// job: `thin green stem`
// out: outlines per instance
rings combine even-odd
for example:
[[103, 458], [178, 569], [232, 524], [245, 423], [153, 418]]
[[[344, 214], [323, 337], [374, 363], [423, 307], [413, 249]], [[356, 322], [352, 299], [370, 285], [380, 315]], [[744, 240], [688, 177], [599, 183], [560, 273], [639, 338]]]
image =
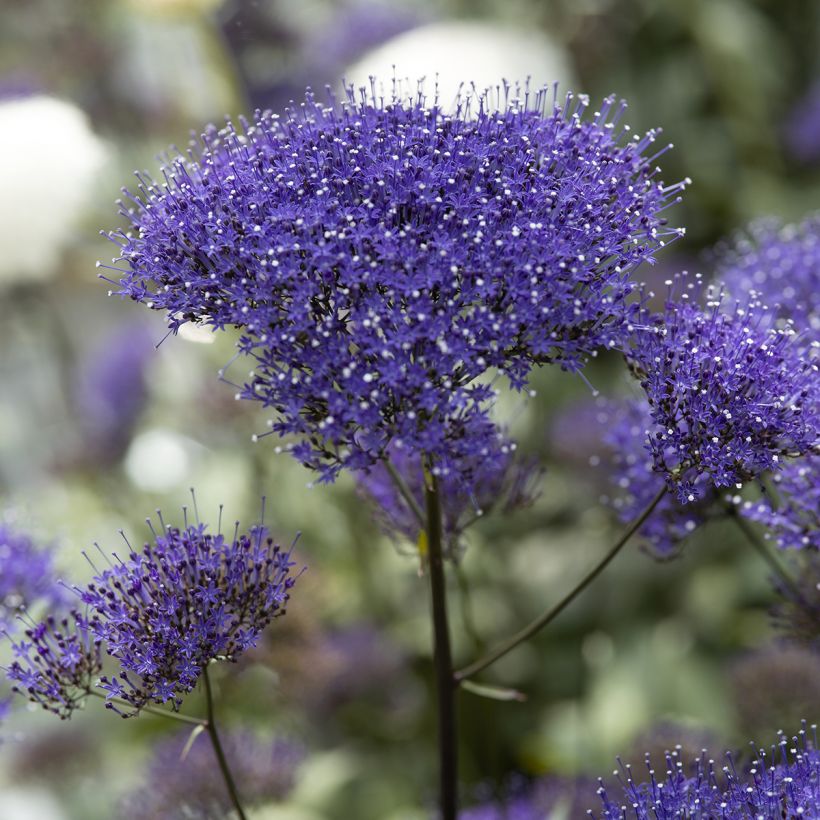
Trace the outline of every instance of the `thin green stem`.
[[438, 718], [438, 735], [440, 778], [440, 807], [442, 820], [457, 820], [458, 767], [457, 752], [456, 704], [456, 688], [454, 679], [447, 610], [443, 551], [441, 498], [437, 479], [432, 472], [425, 470], [425, 497], [427, 517], [427, 534], [431, 593]]
[[738, 514], [737, 509], [733, 506], [727, 506], [727, 513], [744, 535], [749, 543], [773, 571], [792, 592], [797, 596], [798, 600], [802, 600], [802, 594], [796, 582], [783, 565], [767, 547], [756, 532], [743, 517]]
[[206, 727], [225, 783], [239, 820], [248, 820], [241, 803], [236, 785], [226, 759], [224, 752], [217, 730], [215, 722], [213, 696], [211, 683], [209, 678], [207, 666], [203, 666], [202, 678], [204, 683], [206, 698], [207, 720]]
[[[206, 726], [207, 722], [206, 720], [185, 715], [157, 707], [146, 705], [140, 708], [139, 712], [145, 712], [193, 725]], [[103, 699], [109, 703], [113, 703], [133, 709], [134, 705], [121, 698], [115, 697], [109, 697], [102, 693], [91, 689], [88, 694]]]
[[602, 572], [650, 516], [667, 492], [665, 485], [637, 518], [632, 521], [621, 537], [610, 549], [598, 563], [562, 600], [511, 637], [499, 644], [486, 655], [455, 673], [455, 681], [460, 682], [477, 674], [491, 665], [541, 630], [555, 618]]
[[400, 493], [417, 519], [422, 528], [426, 528], [426, 521], [424, 512], [403, 478], [389, 459], [385, 458], [383, 462], [388, 473]]

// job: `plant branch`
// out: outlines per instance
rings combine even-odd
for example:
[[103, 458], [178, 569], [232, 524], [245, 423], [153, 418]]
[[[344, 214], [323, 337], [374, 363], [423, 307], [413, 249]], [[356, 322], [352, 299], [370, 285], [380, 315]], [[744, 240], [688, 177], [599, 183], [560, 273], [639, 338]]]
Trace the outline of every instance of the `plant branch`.
[[667, 492], [665, 485], [656, 495], [639, 516], [632, 521], [624, 533], [599, 562], [562, 600], [515, 634], [501, 643], [486, 655], [455, 673], [455, 679], [458, 683], [471, 677], [485, 669], [541, 630], [563, 611], [608, 565], [650, 516]]
[[[193, 725], [206, 726], [207, 721], [203, 719], [189, 716], [150, 705], [146, 705], [139, 708], [139, 712], [145, 712]], [[109, 697], [102, 693], [94, 690], [89, 690], [88, 694], [102, 699], [109, 703], [114, 703], [134, 709], [134, 705], [123, 699], [118, 697]]]
[[440, 777], [440, 804], [442, 820], [457, 820], [457, 808], [458, 776], [457, 769], [456, 688], [454, 679], [446, 601], [446, 586], [443, 557], [441, 499], [436, 475], [425, 469], [425, 497], [427, 516], [427, 533], [432, 609], [438, 719], [438, 734]]
[[224, 752], [216, 727], [214, 717], [214, 709], [212, 688], [208, 673], [207, 666], [203, 666], [202, 677], [204, 684], [206, 697], [207, 719], [206, 728], [210, 737], [217, 761], [232, 802], [237, 813], [239, 820], [248, 820], [241, 803], [236, 785], [226, 759]]
[[735, 507], [731, 505], [726, 508], [729, 516], [745, 536], [748, 542], [768, 565], [775, 574], [798, 598], [802, 600], [802, 594], [796, 582], [783, 565], [767, 547], [756, 532], [743, 517], [739, 515]]
[[391, 461], [385, 457], [383, 461], [386, 470], [410, 509], [417, 519], [422, 528], [426, 528], [426, 521], [424, 512], [408, 486]]

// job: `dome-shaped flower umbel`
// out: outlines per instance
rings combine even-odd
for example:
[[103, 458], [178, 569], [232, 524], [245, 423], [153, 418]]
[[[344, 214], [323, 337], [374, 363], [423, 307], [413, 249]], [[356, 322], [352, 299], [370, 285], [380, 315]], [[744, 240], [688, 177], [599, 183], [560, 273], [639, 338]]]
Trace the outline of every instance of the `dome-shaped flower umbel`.
[[601, 346], [611, 345], [625, 319], [633, 269], [679, 231], [666, 227], [662, 212], [685, 185], [663, 186], [649, 149], [657, 133], [634, 139], [619, 121], [625, 106], [609, 99], [589, 117], [587, 98], [570, 96], [559, 106], [550, 92], [502, 87], [497, 106], [488, 94], [463, 98], [452, 115], [420, 95], [383, 99], [349, 91], [346, 101], [321, 104], [313, 96], [283, 116], [258, 114], [253, 123], [209, 129], [188, 155], [169, 162], [161, 184], [141, 176], [139, 190], [124, 211], [136, 232], [113, 234], [126, 269], [116, 291], [168, 313], [172, 329], [188, 321], [242, 328], [240, 350], [255, 359], [253, 372], [237, 395], [273, 407], [272, 432], [299, 440], [291, 453], [330, 481], [342, 467], [364, 468], [381, 458], [391, 440], [445, 462], [471, 450], [476, 436], [495, 434], [485, 415], [495, 392], [482, 376], [498, 369], [519, 389], [534, 365], [551, 362], [576, 369]]
[[644, 387], [655, 426], [647, 435], [656, 470], [663, 474], [681, 503], [693, 502], [700, 494], [699, 483], [705, 478], [715, 487], [730, 487], [780, 467], [782, 459], [804, 455], [817, 446], [820, 429], [818, 346], [805, 346], [790, 325], [781, 325], [753, 295], [744, 303], [732, 302], [710, 289], [705, 310], [698, 307], [699, 280], [681, 277], [662, 314], [645, 313], [634, 329], [632, 349], [628, 352], [629, 365]]
[[656, 770], [648, 759], [646, 782], [640, 782], [639, 776], [626, 764], [615, 772], [621, 783], [614, 798], [602, 782], [599, 791], [602, 813], [590, 812], [591, 817], [603, 820], [671, 820], [678, 817], [699, 820], [747, 818], [817, 818], [820, 805], [820, 753], [817, 749], [816, 727], [812, 727], [811, 738], [805, 728], [792, 740], [782, 734], [770, 753], [763, 749], [757, 750], [751, 766], [745, 773], [728, 752], [723, 766], [704, 755], [696, 762], [691, 775], [677, 752], [668, 753]]
[[202, 524], [180, 528], [167, 527], [139, 552], [133, 550], [126, 561], [116, 561], [83, 589], [78, 589], [81, 599], [90, 609], [89, 628], [111, 656], [120, 662], [120, 673], [102, 678], [100, 685], [110, 696], [123, 699], [137, 710], [150, 702], [169, 703], [178, 710], [184, 695], [193, 689], [205, 665], [215, 659], [234, 661], [255, 643], [260, 632], [275, 617], [282, 614], [294, 581], [289, 551], [282, 551], [261, 527], [253, 527], [248, 534], [228, 536], [210, 534]]

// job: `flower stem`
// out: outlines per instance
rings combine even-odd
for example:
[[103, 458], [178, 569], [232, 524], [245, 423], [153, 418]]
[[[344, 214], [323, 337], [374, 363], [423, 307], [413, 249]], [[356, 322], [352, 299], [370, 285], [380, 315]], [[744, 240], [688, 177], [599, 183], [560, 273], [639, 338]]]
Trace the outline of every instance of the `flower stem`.
[[440, 807], [442, 820], [456, 820], [458, 783], [456, 717], [456, 688], [454, 679], [446, 601], [446, 588], [443, 556], [441, 499], [437, 480], [431, 471], [425, 470], [425, 496], [427, 519], [427, 534], [432, 605], [434, 652], [438, 715], [438, 735], [440, 778]]
[[[164, 709], [148, 705], [143, 705], [138, 711], [144, 712], [193, 725], [206, 726], [207, 721], [200, 718], [193, 717]], [[114, 703], [134, 709], [134, 705], [125, 700], [117, 697], [109, 697], [102, 693], [94, 690], [89, 690], [88, 694], [104, 699], [108, 703]]]
[[747, 521], [739, 514], [733, 505], [727, 505], [727, 511], [729, 516], [735, 523], [744, 535], [749, 543], [758, 553], [773, 571], [798, 599], [802, 601], [802, 594], [797, 584], [783, 565], [767, 547]]
[[621, 537], [597, 564], [562, 600], [515, 634], [501, 643], [487, 655], [454, 673], [457, 684], [473, 676], [485, 669], [542, 629], [556, 617], [602, 572], [649, 517], [667, 492], [665, 485], [657, 494], [639, 516], [632, 521]]
[[236, 785], [227, 762], [215, 723], [212, 687], [208, 674], [207, 666], [203, 666], [202, 676], [204, 683], [206, 697], [207, 719], [206, 727], [225, 783], [239, 820], [248, 820], [240, 801]]

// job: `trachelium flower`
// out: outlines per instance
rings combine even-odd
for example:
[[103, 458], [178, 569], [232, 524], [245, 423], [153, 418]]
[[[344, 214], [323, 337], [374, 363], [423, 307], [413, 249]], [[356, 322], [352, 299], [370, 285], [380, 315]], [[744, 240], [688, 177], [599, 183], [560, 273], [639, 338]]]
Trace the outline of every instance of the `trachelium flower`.
[[662, 314], [645, 312], [633, 327], [627, 361], [645, 391], [654, 425], [647, 436], [655, 470], [662, 474], [680, 503], [689, 503], [700, 497], [703, 482], [716, 488], [733, 488], [768, 471], [777, 471], [786, 459], [802, 456], [817, 447], [820, 436], [820, 376], [818, 343], [807, 344], [788, 322], [780, 322], [753, 292], [744, 302], [731, 302], [721, 292], [708, 289], [704, 309], [696, 303], [701, 292], [700, 277], [678, 277]]
[[614, 798], [602, 781], [598, 792], [602, 807], [602, 813], [590, 812], [590, 817], [605, 820], [655, 820], [659, 818], [689, 818], [693, 820], [711, 820], [715, 818], [749, 818], [815, 817], [820, 801], [820, 762], [815, 725], [808, 730], [804, 727], [795, 737], [790, 738], [781, 732], [776, 745], [768, 752], [764, 749], [752, 747], [756, 756], [746, 771], [736, 764], [732, 754], [727, 752], [723, 765], [708, 757], [705, 750], [687, 775], [687, 764], [676, 751], [669, 752], [663, 762], [646, 760], [646, 773], [643, 778], [628, 765], [620, 762], [615, 774], [619, 781]]
[[[603, 447], [591, 460], [593, 465], [607, 474], [610, 486], [603, 498], [618, 514], [623, 522], [632, 521], [645, 509], [664, 486], [664, 475], [658, 471], [649, 444], [650, 437], [656, 429], [649, 404], [642, 398], [617, 401], [597, 400], [593, 435], [597, 434]], [[702, 476], [695, 480], [697, 500], [685, 503], [668, 493], [661, 499], [653, 513], [638, 531], [650, 544], [655, 558], [669, 558], [677, 555], [682, 542], [707, 520], [718, 496], [710, 483]]]
[[774, 491], [769, 491], [757, 501], [738, 502], [738, 510], [740, 514], [765, 526], [767, 530], [766, 537], [773, 540], [781, 548], [807, 549], [820, 550], [820, 453], [794, 460], [784, 465], [781, 471], [773, 476]]
[[[261, 630], [283, 613], [294, 581], [290, 551], [283, 551], [260, 524], [240, 535], [238, 522], [232, 536], [208, 533], [204, 524], [186, 524], [182, 529], [164, 525], [140, 551], [132, 549], [124, 559], [113, 553], [113, 560], [84, 587], [74, 587], [86, 614], [76, 611], [58, 623], [53, 616], [25, 631], [25, 637], [12, 645], [18, 658], [6, 672], [21, 693], [66, 718], [97, 687], [106, 693], [107, 706], [125, 716], [136, 714], [145, 705], [168, 703], [178, 711], [186, 694], [192, 691], [207, 664], [217, 660], [235, 661], [247, 648], [254, 646]], [[100, 676], [103, 651], [118, 664], [118, 671]]]
[[312, 96], [283, 116], [258, 113], [253, 122], [208, 129], [189, 154], [168, 161], [161, 184], [140, 175], [139, 190], [122, 209], [134, 230], [110, 235], [121, 247], [115, 292], [167, 312], [172, 330], [188, 322], [241, 329], [239, 350], [253, 361], [253, 370], [236, 395], [272, 408], [271, 433], [290, 438], [292, 455], [331, 481], [342, 468], [364, 469], [381, 460], [391, 444], [429, 457], [442, 468], [471, 454], [477, 442], [496, 435], [488, 414], [496, 393], [491, 381], [499, 371], [519, 390], [534, 366], [550, 362], [575, 370], [601, 348], [613, 346], [629, 314], [633, 270], [680, 231], [666, 227], [663, 212], [686, 184], [663, 185], [649, 150], [658, 133], [633, 138], [620, 121], [625, 106], [609, 98], [589, 117], [587, 97], [568, 95], [562, 105], [549, 91], [502, 86], [497, 102], [491, 94], [464, 95], [452, 114], [421, 94], [383, 99], [349, 90], [346, 100], [321, 103]]
[[15, 658], [5, 670], [14, 692], [28, 698], [32, 702], [64, 719], [70, 718], [97, 683], [102, 667], [102, 652], [99, 639], [92, 634], [87, 618], [77, 610], [73, 610], [63, 618], [49, 617], [38, 623], [33, 623], [12, 641], [12, 648]]

